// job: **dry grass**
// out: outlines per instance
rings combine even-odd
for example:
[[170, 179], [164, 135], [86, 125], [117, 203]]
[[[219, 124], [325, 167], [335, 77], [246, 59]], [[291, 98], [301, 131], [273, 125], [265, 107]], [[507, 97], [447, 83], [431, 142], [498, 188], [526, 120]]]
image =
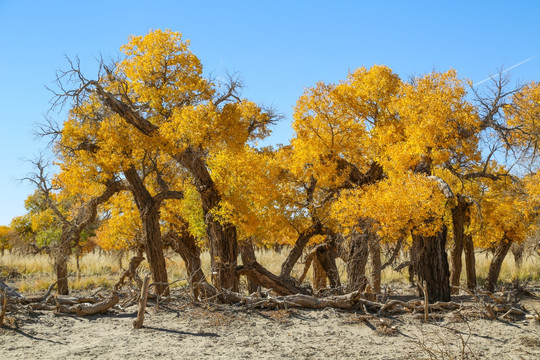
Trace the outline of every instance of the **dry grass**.
[[[52, 260], [46, 255], [20, 255], [12, 253], [7, 253], [0, 257], [0, 276], [14, 286], [21, 292], [30, 293], [46, 290], [49, 285], [55, 281]], [[132, 254], [102, 254], [95, 252], [83, 256], [80, 260], [81, 275], [77, 276], [75, 259], [70, 260], [69, 267], [71, 288], [77, 290], [84, 290], [93, 289], [98, 287], [111, 288], [118, 279], [122, 269], [127, 267]], [[503, 264], [499, 281], [509, 283], [516, 279], [525, 280], [540, 281], [540, 256], [532, 256], [525, 259], [521, 267], [517, 267], [511, 254], [508, 255]], [[179, 255], [171, 252], [166, 254], [166, 260], [170, 282], [176, 281], [171, 287], [185, 286], [187, 277], [184, 263]], [[270, 250], [258, 250], [256, 253], [258, 261], [272, 272], [278, 274], [288, 253], [286, 249], [280, 253]], [[382, 278], [384, 284], [395, 283], [408, 284], [408, 273], [406, 269], [398, 273], [389, 267], [383, 271]], [[485, 280], [491, 259], [490, 255], [477, 254], [477, 274], [480, 285]], [[205, 274], [210, 274], [210, 257], [208, 251], [201, 254], [202, 267]], [[347, 282], [346, 264], [339, 258], [337, 263], [343, 284]], [[298, 277], [302, 273], [304, 266], [301, 259], [293, 270], [293, 275]], [[141, 265], [140, 272], [148, 272], [148, 264], [145, 260]], [[310, 270], [305, 281], [312, 282], [312, 271]], [[369, 274], [371, 270], [368, 266], [365, 273]]]

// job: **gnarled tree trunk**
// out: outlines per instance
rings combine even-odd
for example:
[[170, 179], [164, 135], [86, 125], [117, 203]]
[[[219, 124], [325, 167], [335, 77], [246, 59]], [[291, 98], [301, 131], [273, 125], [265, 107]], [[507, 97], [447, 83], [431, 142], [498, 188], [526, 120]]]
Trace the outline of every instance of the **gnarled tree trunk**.
[[174, 158], [190, 172], [194, 184], [201, 198], [204, 218], [205, 219], [206, 229], [210, 244], [210, 249], [212, 273], [212, 280], [216, 288], [238, 292], [239, 288], [239, 281], [236, 272], [238, 252], [236, 227], [232, 224], [227, 222], [223, 223], [213, 216], [212, 211], [218, 209], [220, 205], [221, 197], [209, 172], [202, 154], [191, 148], [189, 148]]
[[133, 196], [139, 212], [140, 220], [141, 218], [143, 240], [153, 280], [157, 284], [155, 288], [157, 294], [167, 296], [169, 293], [168, 281], [159, 220], [159, 205], [153, 198], [144, 185], [142, 180], [134, 168], [130, 168], [124, 173], [130, 185]]
[[353, 229], [350, 236], [350, 240], [349, 253], [347, 265], [348, 281], [347, 287], [349, 292], [358, 290], [362, 292], [364, 291], [367, 285], [367, 279], [365, 273], [368, 257], [368, 235], [365, 231], [360, 233]]
[[[446, 244], [447, 230], [445, 225], [442, 230], [434, 236], [421, 236], [417, 235], [413, 236], [413, 241], [417, 243], [413, 248], [417, 250], [417, 261], [415, 265], [415, 272], [418, 277], [418, 281], [421, 285], [425, 280], [428, 293], [428, 302], [433, 303], [439, 301], [449, 302], [451, 297], [450, 290], [450, 284], [449, 279], [450, 275], [448, 262], [445, 248]], [[419, 294], [423, 297], [423, 292]]]

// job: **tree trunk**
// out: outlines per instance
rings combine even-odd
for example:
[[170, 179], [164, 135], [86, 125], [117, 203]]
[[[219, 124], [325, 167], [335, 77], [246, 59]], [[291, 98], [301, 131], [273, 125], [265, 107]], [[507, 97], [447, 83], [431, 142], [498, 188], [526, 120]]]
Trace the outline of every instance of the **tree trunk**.
[[459, 195], [457, 197], [458, 201], [457, 205], [452, 209], [453, 237], [454, 243], [451, 252], [451, 263], [452, 267], [451, 276], [451, 287], [452, 285], [451, 294], [459, 294], [460, 279], [462, 268], [462, 255], [464, 246], [465, 228], [469, 221], [467, 211], [469, 206], [470, 206], [463, 196]]
[[169, 290], [166, 267], [159, 221], [159, 206], [145, 187], [143, 182], [134, 168], [131, 168], [123, 173], [130, 184], [134, 199], [138, 209], [141, 221], [143, 238], [148, 261], [152, 275], [153, 282], [157, 283], [155, 290], [158, 295], [169, 296]]
[[381, 292], [381, 271], [382, 265], [381, 260], [380, 239], [376, 234], [372, 234], [374, 235], [370, 237], [368, 244], [371, 259], [372, 269], [371, 279], [374, 292], [378, 294]]
[[80, 281], [81, 277], [81, 273], [80, 264], [81, 252], [79, 247], [75, 255], [76, 259], [76, 272], [77, 280]]
[[474, 246], [471, 235], [465, 235], [464, 240], [465, 263], [466, 267], [467, 287], [470, 291], [476, 289], [477, 285], [476, 273], [475, 256]]
[[517, 270], [518, 269], [520, 269], [522, 265], [523, 260], [523, 256], [525, 248], [525, 246], [524, 242], [522, 242], [518, 244], [513, 244], [511, 247], [512, 254], [513, 254]]
[[169, 232], [164, 238], [165, 245], [169, 246], [177, 253], [181, 256], [185, 264], [189, 283], [191, 287], [194, 301], [210, 296], [205, 292], [208, 288], [208, 284], [202, 268], [200, 257], [200, 250], [195, 237], [188, 231], [187, 226]]
[[350, 247], [347, 265], [348, 281], [348, 292], [359, 290], [362, 292], [365, 290], [367, 283], [367, 279], [365, 273], [365, 271], [368, 259], [368, 236], [365, 231], [361, 234], [354, 230], [350, 234]]
[[327, 277], [323, 267], [320, 263], [317, 255], [313, 260], [312, 264], [313, 272], [313, 288], [315, 293], [319, 292], [321, 290], [326, 288], [327, 284]]
[[69, 295], [68, 278], [68, 258], [66, 254], [60, 251], [55, 258], [54, 266], [57, 280], [57, 291], [59, 295]]
[[71, 252], [71, 241], [73, 229], [71, 226], [64, 225], [58, 246], [54, 253], [54, 267], [56, 275], [57, 283], [57, 291], [59, 295], [69, 295], [68, 276], [68, 264], [69, 256]]
[[145, 248], [152, 275], [153, 282], [158, 283], [155, 287], [156, 294], [161, 295], [168, 296], [169, 292], [168, 279], [164, 254], [161, 236], [161, 232], [159, 222], [159, 212], [154, 203], [152, 203], [142, 208], [141, 213], [142, 231], [144, 235], [145, 244]]
[[318, 262], [325, 272], [328, 278], [332, 289], [340, 288], [341, 284], [338, 270], [335, 259], [336, 259], [336, 249], [334, 245], [330, 242], [322, 246], [317, 247], [316, 253], [316, 257]]
[[206, 230], [210, 244], [210, 249], [212, 273], [212, 279], [214, 284], [217, 289], [224, 289], [236, 292], [239, 290], [239, 281], [236, 272], [238, 252], [237, 243], [237, 233], [234, 225], [227, 222], [221, 222], [213, 216], [212, 211], [218, 209], [220, 205], [221, 197], [216, 187], [206, 166], [206, 162], [201, 153], [189, 147], [187, 150], [175, 156], [176, 160], [190, 172], [194, 184], [201, 198], [203, 213], [206, 226]]
[[[240, 252], [243, 265], [249, 265], [253, 264], [256, 260], [255, 252], [251, 238], [248, 238], [240, 243]], [[247, 289], [249, 294], [252, 294], [258, 291], [259, 286], [248, 277], [247, 276]]]
[[[415, 266], [415, 271], [418, 276], [418, 283], [426, 282], [428, 294], [430, 304], [439, 301], [449, 302], [451, 297], [450, 290], [450, 284], [449, 280], [450, 274], [445, 247], [446, 244], [447, 230], [445, 225], [442, 230], [434, 236], [413, 236], [413, 240], [418, 245], [412, 247], [418, 250], [417, 259]], [[419, 296], [423, 296], [422, 292]]]
[[491, 292], [493, 292], [499, 276], [502, 264], [512, 244], [512, 242], [505, 236], [499, 243], [495, 249], [495, 252], [489, 268], [489, 270], [486, 281], [486, 289]]

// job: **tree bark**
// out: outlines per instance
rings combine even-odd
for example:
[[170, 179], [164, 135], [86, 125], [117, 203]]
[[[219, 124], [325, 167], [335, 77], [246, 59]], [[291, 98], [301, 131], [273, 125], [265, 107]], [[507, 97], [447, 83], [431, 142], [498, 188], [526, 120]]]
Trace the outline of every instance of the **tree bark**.
[[493, 292], [499, 276], [502, 264], [512, 244], [512, 242], [505, 236], [499, 243], [496, 247], [494, 255], [490, 265], [486, 281], [486, 289], [491, 292]]
[[152, 275], [153, 282], [157, 283], [156, 290], [156, 294], [167, 296], [169, 292], [165, 259], [164, 257], [162, 240], [159, 219], [159, 205], [152, 197], [144, 185], [136, 170], [133, 167], [124, 172], [124, 173], [130, 185], [133, 196], [139, 212], [140, 219], [141, 219], [143, 239]]
[[[434, 236], [424, 236], [414, 235], [412, 240], [418, 244], [412, 247], [418, 251], [417, 258], [418, 259], [415, 265], [415, 272], [418, 276], [418, 283], [426, 282], [427, 289], [430, 303], [440, 301], [449, 302], [451, 297], [449, 277], [450, 278], [449, 266], [445, 249], [447, 233], [446, 225], [442, 230]], [[423, 292], [418, 294], [422, 296]]]
[[206, 277], [202, 269], [200, 254], [200, 249], [194, 236], [188, 231], [187, 226], [168, 232], [164, 238], [164, 244], [170, 247], [181, 256], [185, 264], [189, 283], [191, 287], [194, 301], [209, 296], [206, 292], [209, 284], [207, 282]]
[[368, 246], [371, 259], [372, 269], [371, 280], [373, 289], [375, 293], [379, 294], [381, 291], [381, 280], [382, 264], [381, 259], [380, 240], [378, 235], [374, 234], [369, 240]]
[[467, 287], [470, 291], [476, 289], [477, 285], [476, 272], [475, 257], [475, 253], [474, 246], [471, 235], [467, 234], [464, 238], [464, 245], [465, 259], [467, 282]]
[[[243, 265], [248, 265], [253, 264], [256, 260], [255, 252], [251, 238], [248, 238], [240, 243], [240, 252]], [[258, 291], [258, 285], [247, 276], [247, 288], [249, 295]]]
[[336, 263], [336, 249], [334, 245], [330, 242], [322, 246], [319, 246], [316, 251], [316, 255], [318, 262], [322, 267], [328, 278], [332, 289], [340, 288], [341, 284], [340, 280], [339, 273]]
[[203, 213], [205, 221], [206, 229], [210, 244], [210, 249], [212, 273], [212, 280], [216, 288], [238, 292], [239, 288], [239, 281], [236, 272], [238, 252], [236, 227], [232, 224], [227, 222], [221, 222], [213, 216], [212, 211], [218, 209], [220, 205], [221, 197], [209, 172], [202, 154], [192, 148], [188, 148], [187, 150], [175, 156], [176, 160], [190, 172], [194, 184], [201, 198]]
[[312, 262], [313, 276], [313, 288], [315, 293], [319, 292], [321, 290], [326, 288], [327, 284], [327, 275], [317, 256], [316, 255]]
[[453, 236], [453, 246], [451, 252], [451, 287], [452, 285], [451, 294], [458, 294], [459, 290], [462, 267], [462, 255], [464, 247], [465, 227], [469, 222], [469, 220], [467, 212], [470, 205], [463, 196], [459, 195], [457, 197], [457, 205], [452, 210]]
[[62, 231], [60, 242], [54, 252], [54, 267], [56, 275], [57, 283], [57, 293], [60, 295], [69, 295], [68, 274], [68, 262], [71, 251], [72, 238], [78, 237], [78, 233], [70, 226], [64, 224]]
[[353, 230], [350, 236], [350, 247], [347, 265], [348, 281], [347, 287], [349, 292], [358, 290], [362, 292], [364, 291], [367, 285], [367, 279], [365, 273], [365, 271], [368, 259], [368, 234], [364, 231], [363, 233], [359, 233], [355, 230]]

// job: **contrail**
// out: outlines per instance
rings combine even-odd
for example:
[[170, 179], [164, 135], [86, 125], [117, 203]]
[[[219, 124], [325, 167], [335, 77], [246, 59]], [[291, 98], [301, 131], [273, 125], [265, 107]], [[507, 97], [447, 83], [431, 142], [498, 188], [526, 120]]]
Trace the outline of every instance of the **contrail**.
[[481, 81], [474, 84], [473, 83], [473, 87], [475, 87], [489, 80], [494, 78], [494, 77], [507, 72], [515, 68], [532, 60], [536, 58], [538, 56], [533, 56], [510, 67], [500, 72], [500, 74], [494, 75], [487, 78]]

